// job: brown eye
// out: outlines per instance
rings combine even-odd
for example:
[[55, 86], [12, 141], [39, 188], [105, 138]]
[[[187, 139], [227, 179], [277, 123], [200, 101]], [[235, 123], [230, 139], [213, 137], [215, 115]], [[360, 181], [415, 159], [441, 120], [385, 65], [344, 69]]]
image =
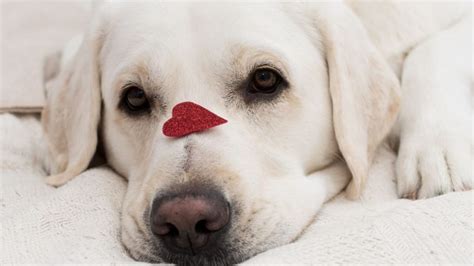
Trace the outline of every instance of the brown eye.
[[127, 88], [124, 94], [123, 100], [125, 109], [130, 112], [135, 113], [149, 110], [150, 106], [147, 98], [145, 93], [141, 88], [134, 86]]
[[259, 69], [254, 72], [252, 79], [251, 85], [249, 89], [249, 93], [259, 93], [270, 94], [275, 92], [278, 88], [281, 82], [281, 77], [276, 71], [269, 69]]

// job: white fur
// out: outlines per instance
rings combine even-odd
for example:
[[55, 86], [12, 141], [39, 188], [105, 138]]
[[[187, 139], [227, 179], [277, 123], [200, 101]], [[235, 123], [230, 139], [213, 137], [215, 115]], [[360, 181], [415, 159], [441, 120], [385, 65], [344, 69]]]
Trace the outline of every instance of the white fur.
[[[458, 8], [448, 16], [431, 16], [424, 5], [413, 5], [408, 19], [417, 26], [407, 27], [403, 22], [410, 4], [388, 4], [377, 9], [364, 2], [351, 2], [350, 9], [342, 3], [293, 4], [257, 3], [235, 4], [124, 2], [104, 5], [96, 14], [77, 54], [48, 89], [48, 102], [43, 119], [53, 159], [53, 175], [47, 181], [53, 185], [61, 185], [85, 169], [92, 157], [100, 124], [100, 134], [109, 165], [130, 181], [123, 209], [122, 240], [136, 259], [160, 261], [160, 245], [152, 246], [152, 236], [144, 219], [155, 195], [173, 186], [193, 181], [210, 181], [221, 189], [231, 204], [238, 203], [239, 215], [234, 218], [226, 243], [238, 251], [216, 261], [238, 262], [261, 251], [293, 241], [313, 219], [321, 204], [338, 193], [352, 180], [346, 192], [354, 198], [361, 194], [375, 150], [391, 129], [397, 117], [400, 93], [398, 75], [402, 77], [402, 109], [393, 136], [400, 135], [399, 188], [400, 194], [415, 193], [420, 185], [419, 197], [427, 197], [453, 190], [469, 189], [472, 185], [469, 162], [469, 99], [470, 74], [464, 75], [463, 57], [471, 48], [461, 47], [464, 27], [460, 25], [441, 33], [461, 16]], [[238, 95], [226, 97], [236, 89], [231, 80], [244, 80], [254, 65], [270, 62], [286, 75], [291, 86], [275, 102], [246, 105]], [[227, 119], [229, 123], [204, 132], [177, 139], [166, 138], [160, 130], [170, 116], [172, 107], [182, 101], [193, 101]], [[132, 118], [117, 108], [121, 88], [130, 81], [142, 84], [149, 96], [158, 100], [150, 117]]]
[[448, 30], [438, 32], [415, 48], [406, 59], [403, 70], [402, 79], [403, 96], [400, 117], [400, 140], [399, 157], [397, 163], [398, 189], [401, 196], [412, 195], [419, 198], [431, 197], [453, 191], [460, 191], [472, 188], [472, 176], [471, 161], [472, 149], [470, 136], [471, 124], [471, 61], [466, 59], [472, 52], [472, 45], [469, 32], [472, 25], [471, 18], [468, 17]]

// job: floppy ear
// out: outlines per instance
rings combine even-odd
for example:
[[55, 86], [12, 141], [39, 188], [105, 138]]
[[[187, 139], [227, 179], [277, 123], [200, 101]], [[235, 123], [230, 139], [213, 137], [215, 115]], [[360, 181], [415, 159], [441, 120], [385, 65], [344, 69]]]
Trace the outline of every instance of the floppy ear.
[[321, 4], [315, 9], [316, 15], [314, 20], [320, 32], [325, 50], [328, 67], [330, 92], [332, 101], [333, 115], [333, 121], [337, 142], [353, 177], [346, 191], [349, 198], [355, 198], [359, 197], [364, 187], [370, 165], [376, 148], [384, 139], [389, 132], [396, 119], [399, 107], [400, 93], [400, 88], [398, 79], [383, 57], [372, 43], [365, 29], [352, 11], [342, 4]]
[[48, 144], [50, 155], [50, 175], [46, 181], [49, 185], [59, 186], [69, 181], [86, 169], [95, 152], [98, 139], [97, 133], [100, 116], [101, 97], [100, 92], [100, 76], [98, 58], [103, 39], [101, 32], [96, 25], [86, 35], [82, 44], [74, 57], [60, 69], [58, 74], [46, 83], [46, 104], [42, 114], [42, 123]]

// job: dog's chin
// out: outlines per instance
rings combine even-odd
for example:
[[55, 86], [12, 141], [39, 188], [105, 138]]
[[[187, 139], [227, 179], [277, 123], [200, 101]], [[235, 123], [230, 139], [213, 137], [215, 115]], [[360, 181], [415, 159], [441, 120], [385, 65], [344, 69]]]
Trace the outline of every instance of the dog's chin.
[[244, 254], [236, 248], [232, 248], [231, 246], [224, 245], [221, 247], [213, 249], [212, 252], [204, 252], [197, 254], [179, 254], [170, 252], [167, 248], [157, 243], [150, 244], [156, 247], [152, 250], [140, 250], [128, 248], [127, 249], [131, 257], [138, 261], [150, 263], [170, 263], [178, 265], [234, 265], [242, 262], [251, 257], [251, 254]]
[[179, 265], [233, 265], [244, 261], [247, 257], [237, 256], [225, 249], [213, 250], [213, 254], [199, 254], [195, 255], [189, 254], [177, 254], [166, 252], [162, 252], [161, 257], [159, 261], [152, 261], [155, 262], [162, 262], [171, 263]]

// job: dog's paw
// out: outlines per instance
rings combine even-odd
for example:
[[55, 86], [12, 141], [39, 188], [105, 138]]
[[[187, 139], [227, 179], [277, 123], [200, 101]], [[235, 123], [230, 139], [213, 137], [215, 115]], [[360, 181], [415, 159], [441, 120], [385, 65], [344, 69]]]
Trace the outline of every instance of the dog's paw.
[[413, 199], [420, 198], [428, 198], [454, 191], [460, 191], [472, 189], [473, 185], [473, 180], [471, 170], [471, 145], [469, 137], [464, 135], [460, 132], [453, 131], [442, 133], [426, 128], [418, 130], [415, 134], [408, 134], [401, 138], [396, 168], [397, 172], [397, 182], [398, 192], [400, 197]]
[[49, 185], [55, 187], [59, 187], [63, 185], [68, 182], [71, 178], [67, 175], [63, 173], [61, 174], [54, 175], [48, 176], [45, 180], [45, 182]]

